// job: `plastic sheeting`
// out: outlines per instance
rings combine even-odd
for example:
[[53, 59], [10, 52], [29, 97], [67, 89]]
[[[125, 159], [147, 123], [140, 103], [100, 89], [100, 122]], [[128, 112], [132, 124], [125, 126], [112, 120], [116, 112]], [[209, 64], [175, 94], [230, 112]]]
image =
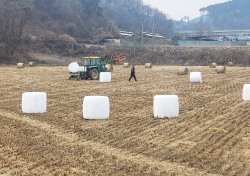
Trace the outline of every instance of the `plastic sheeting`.
[[101, 72], [100, 75], [100, 82], [111, 82], [112, 76], [111, 72]]
[[47, 104], [47, 94], [43, 92], [27, 92], [22, 94], [22, 112], [25, 113], [44, 113], [46, 112]]
[[110, 107], [109, 98], [106, 96], [85, 96], [83, 100], [83, 118], [86, 119], [95, 120], [108, 119], [109, 117], [110, 111]]
[[202, 83], [202, 76], [201, 72], [191, 72], [190, 75], [190, 82], [195, 83]]
[[250, 84], [244, 84], [243, 89], [243, 94], [242, 94], [244, 102], [245, 101], [250, 101]]
[[171, 118], [178, 117], [179, 115], [179, 99], [177, 95], [157, 95], [155, 96], [154, 97], [153, 105], [154, 113], [154, 117], [159, 118]]
[[75, 62], [71, 62], [73, 63], [69, 64], [68, 69], [69, 71], [74, 73], [79, 71], [79, 65]]

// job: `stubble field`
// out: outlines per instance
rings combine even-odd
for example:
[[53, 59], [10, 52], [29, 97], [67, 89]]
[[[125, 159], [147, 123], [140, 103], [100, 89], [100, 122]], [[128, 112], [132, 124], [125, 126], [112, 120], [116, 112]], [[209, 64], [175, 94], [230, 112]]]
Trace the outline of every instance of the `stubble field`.
[[[85, 80], [77, 81], [68, 79], [67, 67], [39, 67], [19, 69], [15, 67], [0, 66], [0, 175], [134, 175], [185, 175], [189, 176], [202, 175], [250, 176], [250, 102], [242, 101], [242, 88], [245, 83], [250, 83], [250, 68], [228, 68], [226, 74], [217, 74], [214, 70], [207, 67], [189, 67], [189, 71], [201, 71], [203, 75], [203, 84], [190, 84], [188, 75], [178, 76], [176, 72], [178, 67], [171, 66], [155, 66], [151, 69], [146, 69], [142, 66], [136, 66], [136, 74], [139, 82], [128, 82], [130, 69], [125, 69], [120, 66], [114, 66], [112, 83], [101, 83], [97, 81]], [[84, 120], [82, 116], [82, 109], [83, 97], [90, 95], [104, 95], [110, 97], [110, 119], [106, 121], [98, 121]], [[175, 94], [179, 96], [180, 104], [180, 117], [175, 119], [157, 119], [153, 117], [153, 96], [160, 94]], [[47, 113], [43, 114], [23, 114], [21, 110], [21, 93], [33, 91], [46, 92], [48, 100]]]

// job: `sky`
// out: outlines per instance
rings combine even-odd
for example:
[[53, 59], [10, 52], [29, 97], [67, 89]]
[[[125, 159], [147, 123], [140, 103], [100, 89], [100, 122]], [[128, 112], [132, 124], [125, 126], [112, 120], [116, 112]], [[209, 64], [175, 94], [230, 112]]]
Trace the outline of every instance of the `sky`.
[[187, 16], [191, 19], [193, 19], [200, 16], [199, 8], [206, 7], [210, 5], [227, 2], [231, 0], [143, 0], [144, 3], [148, 5], [148, 4], [155, 8], [159, 9], [162, 12], [166, 14], [168, 14], [169, 17], [175, 20], [179, 20], [185, 16]]

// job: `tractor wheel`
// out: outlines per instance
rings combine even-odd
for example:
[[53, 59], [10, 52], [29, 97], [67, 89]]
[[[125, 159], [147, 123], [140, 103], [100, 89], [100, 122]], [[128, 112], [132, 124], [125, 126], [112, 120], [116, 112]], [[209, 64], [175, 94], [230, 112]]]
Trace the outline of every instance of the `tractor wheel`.
[[89, 71], [89, 75], [90, 79], [95, 80], [99, 79], [99, 70], [96, 68], [94, 68]]

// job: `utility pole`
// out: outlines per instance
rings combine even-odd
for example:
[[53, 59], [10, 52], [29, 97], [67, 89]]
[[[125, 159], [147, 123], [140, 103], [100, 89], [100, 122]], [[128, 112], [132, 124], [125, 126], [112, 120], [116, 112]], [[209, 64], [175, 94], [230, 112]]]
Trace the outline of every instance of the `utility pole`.
[[143, 25], [142, 23], [142, 35], [141, 33], [142, 37], [142, 47], [144, 44], [144, 40], [143, 42], [144, 39], [144, 35], [143, 37], [144, 33], [143, 30], [144, 32]]

